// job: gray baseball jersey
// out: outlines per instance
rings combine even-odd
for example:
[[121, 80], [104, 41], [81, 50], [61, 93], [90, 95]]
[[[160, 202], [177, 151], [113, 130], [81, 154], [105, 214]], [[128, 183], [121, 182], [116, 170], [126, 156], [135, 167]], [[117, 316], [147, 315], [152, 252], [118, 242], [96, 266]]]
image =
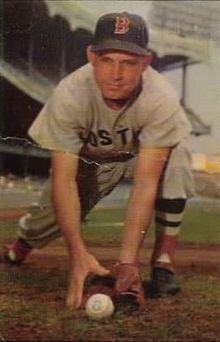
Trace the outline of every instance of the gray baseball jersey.
[[143, 75], [141, 89], [139, 93], [131, 98], [124, 108], [118, 111], [113, 110], [106, 105], [103, 99], [94, 79], [92, 66], [87, 64], [62, 80], [55, 90], [53, 94], [32, 125], [29, 131], [30, 136], [43, 147], [49, 149], [84, 155], [96, 161], [118, 161], [135, 154], [139, 147], [163, 147], [174, 146], [189, 134], [191, 127], [172, 87], [162, 75], [149, 66]]
[[[169, 161], [158, 196], [162, 198], [185, 198], [193, 195], [193, 182], [190, 167], [190, 155], [186, 141], [191, 128], [189, 123], [173, 89], [164, 77], [150, 67], [144, 72], [140, 92], [131, 97], [126, 106], [119, 111], [115, 111], [107, 107], [97, 86], [94, 79], [92, 66], [87, 64], [62, 80], [30, 128], [29, 133], [32, 138], [44, 148], [62, 151], [83, 156], [80, 160], [77, 180], [81, 205], [81, 213], [83, 218], [100, 199], [112, 191], [126, 173], [135, 158], [130, 158], [136, 155], [140, 147], [158, 148], [163, 147], [173, 147]], [[42, 247], [61, 234], [57, 224], [51, 200], [51, 183], [49, 179], [38, 205], [31, 207], [28, 214], [20, 220], [19, 236], [35, 247]], [[95, 161], [89, 164], [81, 161], [85, 159]]]

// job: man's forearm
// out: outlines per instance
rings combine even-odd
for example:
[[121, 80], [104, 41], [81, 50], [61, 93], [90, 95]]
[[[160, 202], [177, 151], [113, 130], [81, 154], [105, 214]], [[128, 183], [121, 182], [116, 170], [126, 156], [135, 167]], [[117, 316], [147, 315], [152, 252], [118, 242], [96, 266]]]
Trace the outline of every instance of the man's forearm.
[[120, 260], [123, 262], [132, 263], [136, 263], [138, 258], [139, 249], [144, 236], [150, 225], [151, 221], [161, 173], [164, 167], [168, 157], [170, 149], [169, 148], [155, 149], [150, 149], [144, 148], [139, 151], [139, 154], [135, 165], [133, 186], [129, 202], [126, 216], [123, 240], [120, 256]]
[[84, 244], [82, 239], [80, 226], [81, 226], [80, 220], [81, 216], [81, 212], [79, 199], [78, 194], [77, 185], [75, 181], [62, 181], [63, 182], [56, 181], [53, 187], [53, 201], [56, 215], [58, 223], [66, 241], [67, 246], [70, 252], [75, 252], [80, 250], [84, 248]]
[[154, 204], [156, 193], [156, 189], [152, 188], [147, 190], [142, 187], [134, 189], [131, 195], [128, 205], [125, 222], [124, 232], [121, 250], [120, 257], [121, 262], [136, 263], [138, 258], [138, 255], [140, 247], [145, 235], [145, 233], [148, 229], [150, 225], [153, 211]]

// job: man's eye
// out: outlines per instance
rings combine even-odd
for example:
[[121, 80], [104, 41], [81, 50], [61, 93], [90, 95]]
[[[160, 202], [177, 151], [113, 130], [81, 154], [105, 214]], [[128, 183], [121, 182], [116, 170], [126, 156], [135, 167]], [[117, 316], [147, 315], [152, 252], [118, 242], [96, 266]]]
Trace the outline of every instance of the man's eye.
[[134, 66], [138, 63], [137, 62], [132, 60], [133, 61], [128, 60], [130, 61], [125, 61], [125, 64], [129, 66]]
[[112, 62], [111, 59], [107, 58], [102, 58], [101, 61], [107, 64], [110, 64]]

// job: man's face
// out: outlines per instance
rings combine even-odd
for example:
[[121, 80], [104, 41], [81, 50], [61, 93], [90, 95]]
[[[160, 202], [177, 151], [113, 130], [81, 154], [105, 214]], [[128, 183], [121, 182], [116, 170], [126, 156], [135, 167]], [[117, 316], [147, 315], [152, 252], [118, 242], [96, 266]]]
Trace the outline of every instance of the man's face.
[[147, 67], [149, 63], [149, 57], [145, 56], [133, 55], [133, 54], [117, 51], [107, 51], [100, 53], [95, 53], [88, 49], [88, 57], [94, 68], [95, 78], [104, 98], [107, 100], [123, 100], [128, 99], [133, 92], [139, 85], [142, 73]]

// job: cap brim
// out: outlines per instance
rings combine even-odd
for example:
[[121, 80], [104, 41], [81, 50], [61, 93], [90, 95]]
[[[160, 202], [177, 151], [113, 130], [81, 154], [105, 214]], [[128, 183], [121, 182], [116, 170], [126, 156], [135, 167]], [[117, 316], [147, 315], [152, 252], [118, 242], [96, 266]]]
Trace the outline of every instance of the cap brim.
[[143, 48], [131, 42], [121, 40], [117, 40], [115, 39], [113, 40], [108, 40], [102, 41], [91, 46], [92, 51], [96, 52], [108, 50], [118, 50], [134, 54], [138, 55], [142, 55], [144, 56], [148, 54], [148, 52], [147, 48]]

